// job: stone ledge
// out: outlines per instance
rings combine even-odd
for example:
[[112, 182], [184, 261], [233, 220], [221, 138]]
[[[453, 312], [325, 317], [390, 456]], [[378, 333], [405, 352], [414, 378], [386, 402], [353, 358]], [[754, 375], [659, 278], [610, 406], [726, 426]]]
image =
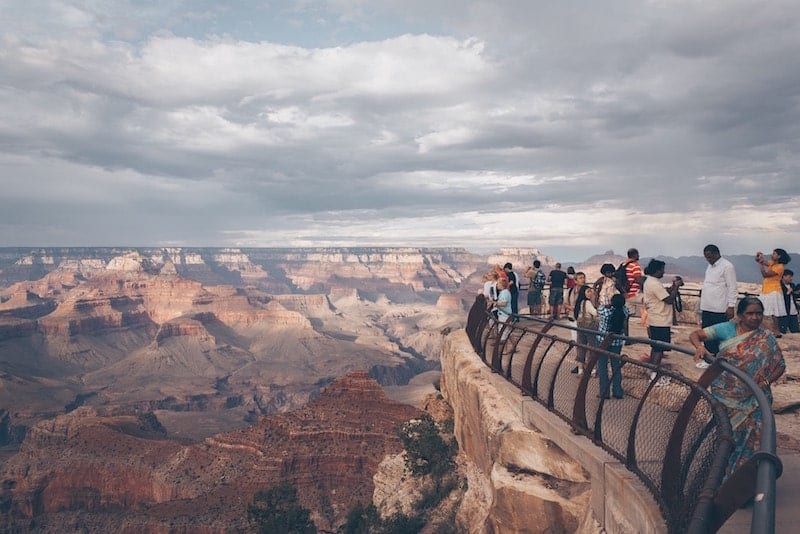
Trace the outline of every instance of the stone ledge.
[[[550, 520], [565, 527], [563, 516], [568, 515], [572, 530], [582, 532], [596, 531], [586, 516], [592, 516], [609, 534], [634, 532], [662, 534], [667, 532], [666, 524], [656, 503], [642, 482], [609, 454], [593, 444], [588, 438], [574, 434], [567, 423], [530, 398], [524, 397], [517, 388], [489, 369], [476, 355], [465, 333], [460, 331], [447, 336], [442, 354], [442, 392], [453, 407], [456, 417], [456, 433], [461, 449], [483, 474], [493, 500], [488, 509], [489, 515], [498, 514], [501, 520], [486, 518], [494, 532], [515, 532], [506, 515], [509, 503], [503, 503], [505, 482], [496, 476], [510, 467], [534, 473], [535, 477], [554, 478], [543, 485], [580, 484], [588, 478], [591, 490], [588, 497], [576, 486], [571, 489], [576, 493], [563, 503], [557, 517], [538, 517], [535, 522]], [[533, 500], [525, 506], [533, 512], [543, 501], [554, 502], [559, 500], [530, 484], [523, 490]]]

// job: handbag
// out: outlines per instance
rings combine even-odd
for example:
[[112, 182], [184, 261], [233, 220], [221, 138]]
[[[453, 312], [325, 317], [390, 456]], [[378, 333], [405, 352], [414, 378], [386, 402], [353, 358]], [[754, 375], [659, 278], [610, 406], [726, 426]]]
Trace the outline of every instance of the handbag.
[[599, 322], [598, 318], [593, 316], [586, 312], [585, 308], [587, 303], [584, 301], [581, 305], [580, 312], [576, 320], [578, 327], [593, 330], [597, 330], [599, 326]]

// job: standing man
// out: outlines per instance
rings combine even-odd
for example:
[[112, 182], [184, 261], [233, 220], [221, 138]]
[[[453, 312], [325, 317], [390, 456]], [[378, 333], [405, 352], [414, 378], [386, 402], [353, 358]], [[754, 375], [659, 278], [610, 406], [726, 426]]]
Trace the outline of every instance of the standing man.
[[519, 285], [517, 276], [513, 269], [512, 263], [508, 262], [504, 264], [504, 271], [506, 272], [509, 282], [509, 289], [511, 296], [511, 302], [510, 302], [512, 313], [515, 316], [513, 320], [516, 322], [518, 320], [516, 316], [519, 310], [518, 307]]
[[[701, 321], [701, 327], [704, 328], [733, 319], [738, 294], [735, 269], [732, 263], [721, 256], [719, 249], [715, 244], [708, 244], [703, 250], [703, 254], [708, 263], [705, 273], [700, 299]], [[719, 342], [715, 340], [709, 340], [704, 342], [706, 348], [711, 354], [716, 354], [719, 349]], [[709, 364], [701, 360], [695, 365], [700, 368], [707, 368]]]
[[566, 273], [561, 270], [561, 263], [556, 263], [554, 269], [550, 271], [548, 278], [550, 282], [550, 291], [548, 303], [550, 304], [550, 312], [552, 319], [558, 319], [563, 302], [563, 295], [564, 283], [567, 277]]
[[[653, 258], [643, 272], [646, 276], [643, 288], [644, 305], [648, 315], [648, 335], [651, 340], [671, 343], [671, 329], [673, 318], [673, 304], [679, 289], [683, 284], [681, 277], [675, 277], [668, 291], [662, 284], [661, 279], [664, 275], [665, 269], [665, 262]], [[661, 366], [661, 361], [665, 351], [662, 347], [651, 346], [650, 363], [657, 366]], [[656, 385], [663, 386], [670, 384], [669, 377], [663, 375]], [[651, 373], [651, 379], [655, 378], [656, 372]]]
[[546, 283], [546, 277], [541, 268], [541, 263], [538, 259], [533, 261], [533, 266], [526, 270], [525, 275], [530, 281], [527, 297], [527, 303], [529, 307], [529, 311], [530, 315], [541, 315], [542, 311], [541, 307], [542, 303], [542, 293]]
[[[639, 262], [639, 251], [635, 248], [630, 248], [627, 252], [627, 260], [624, 264], [627, 283], [626, 286], [627, 290], [625, 295], [626, 301], [626, 307], [630, 310], [630, 314], [634, 316], [640, 315], [640, 308], [643, 302], [640, 291], [643, 274], [641, 266]], [[624, 332], [625, 337], [629, 335], [629, 316], [625, 319]], [[633, 343], [630, 341], [625, 341], [626, 346]]]
[[627, 281], [626, 306], [630, 309], [632, 313], [636, 311], [643, 302], [639, 293], [643, 276], [642, 268], [639, 262], [639, 251], [635, 248], [630, 248], [627, 252], [627, 260], [625, 264], [626, 277]]

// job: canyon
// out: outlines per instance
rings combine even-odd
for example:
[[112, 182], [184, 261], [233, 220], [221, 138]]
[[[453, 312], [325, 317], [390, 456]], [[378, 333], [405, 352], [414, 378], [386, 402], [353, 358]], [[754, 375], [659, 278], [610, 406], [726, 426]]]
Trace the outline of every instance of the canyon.
[[[462, 329], [485, 270], [510, 260], [519, 272], [536, 257], [549, 267], [556, 260], [533, 248], [503, 249], [485, 256], [461, 249], [377, 248], [347, 249], [197, 249], [173, 248], [74, 248], [0, 249], [0, 523], [21, 531], [220, 532], [248, 528], [246, 509], [255, 492], [289, 481], [321, 531], [336, 531], [353, 507], [376, 503], [382, 514], [411, 510], [421, 487], [404, 468], [397, 426], [427, 410], [444, 425], [454, 414], [439, 400], [440, 355], [450, 332]], [[465, 468], [470, 489], [457, 514], [460, 526], [474, 524], [474, 533], [525, 520], [512, 510], [492, 509], [481, 492], [492, 492], [474, 466]], [[557, 499], [555, 527], [594, 531], [594, 523], [577, 507]], [[562, 485], [571, 487], [573, 501], [585, 500], [587, 480], [565, 460], [549, 477], [568, 472]], [[618, 264], [623, 259], [609, 251], [575, 267], [592, 276], [603, 262]], [[697, 308], [687, 299], [683, 319], [690, 321]], [[687, 275], [680, 263], [669, 268]], [[543, 462], [562, 462], [545, 454]]]
[[[57, 532], [64, 524], [93, 531], [218, 532], [246, 527], [246, 507], [255, 492], [285, 481], [293, 483], [319, 528], [332, 530], [341, 525], [352, 506], [372, 502], [372, 478], [383, 459], [400, 453], [396, 426], [418, 414], [421, 398], [435, 393], [441, 347], [446, 333], [462, 327], [481, 274], [488, 268], [487, 257], [460, 250], [390, 249], [258, 250], [165, 248], [161, 249], [45, 249], [0, 251], [0, 509], [0, 518], [17, 529]], [[513, 251], [527, 256], [526, 261], [538, 250]]]

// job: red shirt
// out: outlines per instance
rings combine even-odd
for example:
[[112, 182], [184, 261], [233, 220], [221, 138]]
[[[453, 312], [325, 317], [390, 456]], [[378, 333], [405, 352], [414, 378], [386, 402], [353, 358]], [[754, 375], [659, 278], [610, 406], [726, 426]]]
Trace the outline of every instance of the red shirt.
[[639, 282], [643, 274], [642, 268], [638, 261], [630, 259], [626, 265], [626, 275], [629, 288], [625, 298], [633, 298], [640, 290], [640, 286]]

